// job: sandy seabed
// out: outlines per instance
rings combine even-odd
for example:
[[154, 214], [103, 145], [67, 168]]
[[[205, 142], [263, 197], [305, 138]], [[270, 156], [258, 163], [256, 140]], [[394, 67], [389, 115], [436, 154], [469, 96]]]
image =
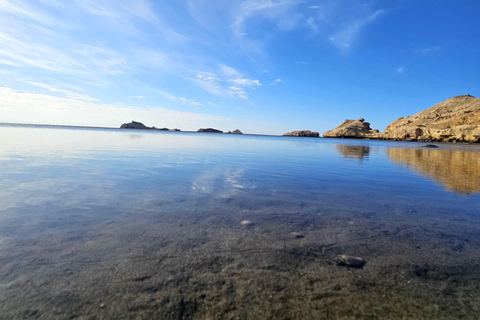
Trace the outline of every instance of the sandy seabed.
[[[65, 221], [61, 228], [51, 224], [46, 232], [35, 232], [20, 225], [10, 233], [23, 236], [0, 237], [0, 319], [420, 319], [478, 319], [480, 308], [480, 224], [477, 216], [460, 212], [420, 212], [406, 206], [354, 207], [350, 205], [334, 208], [307, 201], [274, 201], [269, 199], [257, 202], [224, 198], [214, 203], [177, 201], [161, 201], [147, 209], [128, 210], [97, 208], [94, 213], [100, 219], [82, 218]], [[367, 262], [363, 269], [338, 266], [333, 259], [341, 253], [364, 258]], [[254, 223], [243, 227], [241, 221], [247, 219]], [[303, 238], [293, 237], [292, 232], [304, 234]]]

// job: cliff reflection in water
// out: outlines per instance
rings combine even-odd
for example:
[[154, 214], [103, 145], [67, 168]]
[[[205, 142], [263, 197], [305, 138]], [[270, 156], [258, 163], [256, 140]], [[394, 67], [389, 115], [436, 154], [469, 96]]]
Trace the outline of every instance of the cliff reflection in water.
[[336, 146], [336, 150], [346, 158], [362, 160], [364, 157], [368, 159], [370, 152], [370, 147], [368, 146], [356, 145], [349, 145], [337, 144]]
[[437, 181], [446, 187], [451, 191], [458, 193], [480, 193], [480, 153], [463, 151], [440, 150], [388, 148], [386, 152], [389, 157], [392, 161], [406, 165], [422, 175]]

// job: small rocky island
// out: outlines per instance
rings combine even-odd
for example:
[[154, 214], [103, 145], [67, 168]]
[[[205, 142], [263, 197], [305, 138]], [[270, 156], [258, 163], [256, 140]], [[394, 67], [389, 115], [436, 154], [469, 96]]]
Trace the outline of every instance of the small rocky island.
[[480, 143], [480, 98], [476, 98], [470, 95], [460, 95], [446, 100], [435, 105], [412, 116], [403, 117], [394, 121], [382, 132], [370, 129], [370, 124], [362, 118], [355, 120], [346, 120], [335, 129], [325, 132], [323, 136], [327, 138], [363, 138], [389, 140], [420, 141], [431, 142], [457, 142]]
[[120, 126], [120, 129], [127, 129], [146, 130], [150, 130], [169, 131], [180, 131], [180, 129], [159, 128], [153, 127], [155, 126], [149, 127], [145, 126], [143, 123], [135, 121], [133, 121], [129, 123], [125, 123]]
[[211, 128], [201, 128], [197, 130], [197, 132], [210, 133], [223, 133], [223, 131]]
[[238, 129], [237, 129], [233, 131], [229, 131], [226, 133], [231, 134], [244, 134]]
[[283, 134], [283, 136], [287, 136], [304, 137], [319, 137], [319, 132], [315, 132], [308, 130], [301, 130], [297, 131], [294, 131]]
[[143, 124], [143, 123], [135, 121], [133, 121], [129, 123], [125, 123], [120, 126], [121, 129], [129, 129], [146, 130], [154, 130], [157, 128], [153, 127], [148, 127]]

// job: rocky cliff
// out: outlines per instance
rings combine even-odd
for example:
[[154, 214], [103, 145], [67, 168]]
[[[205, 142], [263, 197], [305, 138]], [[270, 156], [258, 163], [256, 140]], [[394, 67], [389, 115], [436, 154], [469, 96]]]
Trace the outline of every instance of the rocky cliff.
[[456, 97], [450, 98], [412, 116], [408, 116], [404, 118], [400, 118], [392, 122], [380, 136], [382, 138], [396, 140], [409, 140], [453, 142], [480, 142], [480, 99], [469, 95], [462, 95]]
[[370, 128], [370, 122], [365, 122], [365, 118], [360, 118], [356, 120], [346, 120], [341, 124], [334, 129], [326, 132], [323, 135], [323, 137], [328, 138], [374, 138], [378, 136], [379, 130], [374, 130]]
[[365, 122], [363, 118], [356, 120], [346, 120], [336, 128], [324, 133], [323, 137], [340, 138], [363, 138], [393, 140], [426, 141], [435, 142], [480, 142], [480, 99], [469, 95], [462, 95], [456, 97], [450, 98], [412, 116], [397, 119], [388, 126], [385, 131], [381, 133], [376, 130], [372, 130], [369, 123]]

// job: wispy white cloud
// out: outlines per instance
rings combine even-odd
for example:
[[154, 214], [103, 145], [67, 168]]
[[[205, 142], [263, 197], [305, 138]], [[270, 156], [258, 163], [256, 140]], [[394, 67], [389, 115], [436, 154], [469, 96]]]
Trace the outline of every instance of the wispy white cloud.
[[283, 80], [281, 78], [277, 78], [276, 80], [271, 83], [271, 85], [275, 85], [281, 83]]
[[96, 102], [100, 100], [93, 98], [85, 94], [81, 94], [68, 90], [63, 89], [59, 89], [47, 84], [29, 81], [24, 81], [24, 82], [40, 88], [42, 88], [52, 92], [61, 93], [65, 95], [66, 97], [78, 100], [81, 100], [91, 102]]
[[328, 39], [333, 43], [342, 51], [345, 52], [349, 50], [351, 46], [356, 40], [362, 30], [367, 26], [375, 21], [375, 20], [386, 12], [385, 10], [377, 10], [370, 14], [363, 16], [359, 17], [348, 22], [346, 26], [340, 28]]
[[188, 103], [193, 105], [200, 106], [204, 104], [199, 102], [198, 102], [192, 99], [191, 99], [184, 97], [178, 97], [161, 90], [155, 89], [150, 89], [148, 90], [154, 92], [167, 99], [173, 102], [177, 102]]
[[230, 82], [231, 82], [239, 86], [246, 87], [251, 87], [260, 86], [261, 84], [259, 80], [248, 79], [242, 78], [238, 78], [236, 79], [231, 79], [227, 81]]
[[311, 17], [306, 20], [307, 25], [309, 26], [311, 30], [316, 31], [314, 32], [318, 31], [318, 26], [314, 18], [312, 17]]
[[439, 46], [434, 46], [430, 47], [425, 47], [421, 49], [416, 50], [415, 52], [421, 54], [425, 55], [432, 54], [439, 52], [441, 49], [441, 47]]
[[224, 96], [228, 95], [232, 96], [236, 96], [242, 99], [248, 99], [248, 95], [245, 88], [256, 89], [254, 88], [262, 85], [258, 79], [252, 79], [244, 78], [242, 74], [232, 67], [224, 65], [220, 65], [220, 70], [225, 76], [220, 76], [216, 74], [206, 72], [197, 74], [196, 78], [200, 86], [207, 91], [219, 96]]
[[405, 72], [405, 67], [403, 66], [399, 67], [395, 70], [396, 75], [397, 74], [404, 74]]
[[2, 115], [2, 121], [10, 122], [47, 124], [58, 123], [72, 125], [106, 126], [117, 127], [122, 123], [134, 119], [147, 119], [152, 123], [181, 128], [185, 130], [193, 130], [203, 126], [214, 126], [227, 125], [232, 121], [228, 118], [205, 114], [186, 112], [173, 111], [157, 107], [143, 107], [113, 104], [103, 104], [72, 97], [56, 97], [52, 95], [20, 91], [5, 87], [0, 87], [0, 108]]
[[223, 73], [224, 75], [229, 78], [238, 78], [242, 77], [242, 74], [238, 71], [232, 67], [223, 64], [220, 66]]

